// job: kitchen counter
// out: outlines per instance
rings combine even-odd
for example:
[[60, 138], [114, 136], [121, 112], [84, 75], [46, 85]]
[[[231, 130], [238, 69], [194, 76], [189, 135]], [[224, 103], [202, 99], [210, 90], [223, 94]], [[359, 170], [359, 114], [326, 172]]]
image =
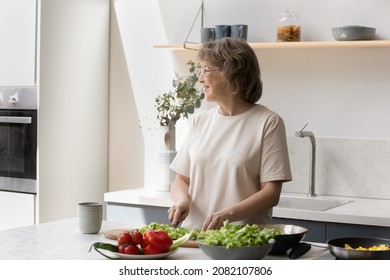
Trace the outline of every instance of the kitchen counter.
[[[274, 207], [273, 214], [274, 217], [291, 219], [300, 219], [305, 220], [326, 222], [343, 223], [362, 225], [379, 226], [390, 227], [390, 200], [380, 199], [372, 199], [352, 197], [326, 196], [321, 195], [316, 198], [326, 198], [352, 201], [350, 203], [327, 210], [323, 211], [317, 211], [301, 209]], [[165, 207], [171, 207], [172, 201], [169, 192], [153, 192], [141, 188], [136, 189], [105, 193], [103, 200], [109, 204], [116, 204], [146, 206]], [[306, 195], [283, 193], [283, 195], [302, 197], [306, 197]]]
[[[116, 242], [105, 238], [104, 233], [110, 230], [121, 228], [128, 228], [131, 226], [122, 223], [103, 221], [102, 230], [97, 234], [83, 234], [79, 231], [77, 218], [23, 227], [0, 231], [0, 260], [100, 260], [105, 258], [94, 250], [89, 252], [90, 246], [95, 242], [108, 242], [114, 243]], [[198, 248], [180, 248], [177, 252], [167, 257], [167, 259], [174, 260], [208, 260], [209, 258]], [[313, 244], [312, 248], [307, 254], [300, 258], [304, 260], [316, 259], [321, 260], [331, 260], [335, 258], [329, 252], [327, 248], [320, 247], [326, 244]], [[289, 259], [285, 256], [269, 256], [265, 259], [272, 260], [284, 260]]]

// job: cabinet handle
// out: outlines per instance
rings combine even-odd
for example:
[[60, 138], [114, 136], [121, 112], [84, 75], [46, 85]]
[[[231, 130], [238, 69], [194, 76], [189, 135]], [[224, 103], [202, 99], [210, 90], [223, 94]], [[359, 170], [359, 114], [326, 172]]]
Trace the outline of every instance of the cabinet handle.
[[13, 117], [4, 116], [0, 117], [0, 123], [9, 123], [26, 124], [31, 124], [32, 122], [32, 118], [30, 117]]

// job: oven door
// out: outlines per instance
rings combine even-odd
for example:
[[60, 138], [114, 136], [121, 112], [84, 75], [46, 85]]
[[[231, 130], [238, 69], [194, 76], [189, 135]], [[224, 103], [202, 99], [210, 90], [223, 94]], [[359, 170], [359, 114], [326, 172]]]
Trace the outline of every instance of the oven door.
[[0, 190], [28, 193], [36, 193], [37, 163], [37, 110], [0, 110]]

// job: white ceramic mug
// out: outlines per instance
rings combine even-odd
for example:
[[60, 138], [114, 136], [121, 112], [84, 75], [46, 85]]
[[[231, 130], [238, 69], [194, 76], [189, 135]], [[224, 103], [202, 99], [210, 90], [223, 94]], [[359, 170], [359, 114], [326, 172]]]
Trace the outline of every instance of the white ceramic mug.
[[102, 204], [101, 204], [97, 202], [83, 202], [78, 204], [78, 208], [77, 212], [79, 227], [80, 231], [85, 234], [94, 234], [99, 232], [101, 228], [102, 222]]

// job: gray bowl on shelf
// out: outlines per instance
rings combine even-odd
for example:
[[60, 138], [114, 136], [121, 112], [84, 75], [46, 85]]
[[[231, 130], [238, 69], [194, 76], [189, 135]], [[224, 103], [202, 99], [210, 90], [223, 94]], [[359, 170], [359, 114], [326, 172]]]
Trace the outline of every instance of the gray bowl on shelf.
[[364, 26], [348, 25], [350, 26], [346, 26], [336, 27], [332, 28], [332, 33], [334, 38], [338, 41], [346, 41], [367, 40], [374, 40], [375, 38], [376, 28], [368, 27]]

